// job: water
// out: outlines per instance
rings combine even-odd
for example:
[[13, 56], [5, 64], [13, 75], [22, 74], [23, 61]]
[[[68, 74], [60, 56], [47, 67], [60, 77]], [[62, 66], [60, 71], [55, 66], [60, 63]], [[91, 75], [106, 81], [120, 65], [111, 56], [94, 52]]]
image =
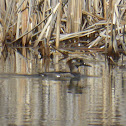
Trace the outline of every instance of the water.
[[[34, 77], [24, 76], [14, 76], [11, 74], [4, 74], [7, 73], [27, 73], [29, 72], [36, 73], [46, 69], [48, 70], [48, 66], [43, 66], [43, 61], [34, 60], [34, 58], [30, 58], [30, 60], [27, 60], [21, 56], [8, 58], [6, 61], [0, 60], [1, 65], [0, 68], [0, 126], [89, 126], [125, 126], [126, 122], [126, 85], [125, 87], [126, 79], [126, 69], [121, 69], [117, 66], [109, 66], [107, 61], [105, 61], [104, 56], [98, 57], [94, 59], [90, 57], [89, 62], [92, 67], [86, 67], [88, 68], [81, 67], [80, 70], [81, 74], [90, 75], [93, 77], [89, 77], [81, 78], [79, 81], [75, 80], [62, 81], [54, 80], [43, 79], [38, 76]], [[60, 69], [65, 70], [65, 60], [58, 62], [57, 57], [55, 57], [53, 63], [50, 61], [49, 71], [51, 71]], [[118, 65], [122, 64], [121, 58], [118, 62]]]

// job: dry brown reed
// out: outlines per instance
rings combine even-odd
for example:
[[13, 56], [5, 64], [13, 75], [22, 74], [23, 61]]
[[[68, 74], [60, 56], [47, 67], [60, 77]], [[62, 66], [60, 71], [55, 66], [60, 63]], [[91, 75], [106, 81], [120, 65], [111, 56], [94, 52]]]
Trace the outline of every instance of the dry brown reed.
[[43, 56], [49, 56], [51, 48], [59, 50], [63, 49], [70, 53], [70, 50], [75, 51], [80, 49], [84, 52], [88, 50], [89, 52], [96, 49], [97, 52], [98, 48], [103, 50], [109, 55], [119, 55], [120, 51], [126, 54], [126, 28], [125, 30], [126, 22], [126, 0], [113, 0], [115, 1], [109, 0], [1, 0], [0, 3], [0, 46], [5, 47], [9, 46], [22, 47], [27, 47], [31, 48], [31, 47]]

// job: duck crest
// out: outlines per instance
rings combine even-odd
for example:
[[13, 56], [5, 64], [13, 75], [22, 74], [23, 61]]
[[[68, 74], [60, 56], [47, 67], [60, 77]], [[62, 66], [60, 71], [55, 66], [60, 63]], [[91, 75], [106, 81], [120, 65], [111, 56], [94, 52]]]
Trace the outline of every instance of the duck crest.
[[82, 60], [84, 59], [78, 58], [74, 58], [69, 60], [68, 60], [66, 64], [67, 64], [69, 68], [71, 73], [75, 72], [73, 73], [78, 72], [78, 67], [81, 66], [91, 66], [87, 64]]

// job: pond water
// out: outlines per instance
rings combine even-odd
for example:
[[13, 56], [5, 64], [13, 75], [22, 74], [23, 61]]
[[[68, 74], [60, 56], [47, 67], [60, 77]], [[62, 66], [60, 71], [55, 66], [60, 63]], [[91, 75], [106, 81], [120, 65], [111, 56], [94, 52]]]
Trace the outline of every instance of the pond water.
[[[126, 69], [119, 67], [122, 63], [121, 57], [116, 65], [110, 65], [103, 55], [96, 55], [95, 57], [87, 56], [81, 56], [81, 58], [86, 59], [92, 67], [88, 67], [84, 68], [82, 65], [79, 69], [81, 73], [85, 75], [90, 75], [84, 77], [79, 80], [61, 80], [45, 79], [38, 76], [16, 76], [16, 74], [26, 74], [37, 73], [45, 70], [50, 71], [65, 70], [65, 63], [67, 59], [59, 61], [61, 58], [61, 56], [55, 56], [53, 60], [37, 60], [32, 56], [28, 59], [24, 58], [19, 54], [15, 54], [15, 56], [9, 55], [5, 62], [2, 58], [0, 61], [0, 122], [0, 126], [89, 126], [87, 125], [96, 126], [125, 126], [126, 124]], [[123, 63], [125, 63], [125, 56], [124, 59]], [[73, 57], [70, 55], [69, 59]]]

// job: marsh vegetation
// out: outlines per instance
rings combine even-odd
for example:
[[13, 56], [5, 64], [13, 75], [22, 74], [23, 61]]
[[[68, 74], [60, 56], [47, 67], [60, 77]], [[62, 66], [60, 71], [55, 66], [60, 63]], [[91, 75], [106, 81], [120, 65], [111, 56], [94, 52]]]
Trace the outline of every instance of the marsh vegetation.
[[72, 53], [90, 53], [101, 52], [106, 54], [110, 56], [119, 56], [121, 53], [126, 54], [126, 40], [125, 42], [126, 37], [125, 33], [126, 33], [125, 27], [126, 23], [126, 1], [124, 0], [73, 0], [14, 0], [0, 0], [0, 43], [2, 56], [6, 58], [7, 54], [10, 50], [9, 47], [17, 51], [21, 52], [22, 55], [26, 56], [24, 49], [25, 47], [30, 51], [36, 55], [41, 55], [41, 57], [48, 57], [55, 51], [59, 52], [65, 56]]

